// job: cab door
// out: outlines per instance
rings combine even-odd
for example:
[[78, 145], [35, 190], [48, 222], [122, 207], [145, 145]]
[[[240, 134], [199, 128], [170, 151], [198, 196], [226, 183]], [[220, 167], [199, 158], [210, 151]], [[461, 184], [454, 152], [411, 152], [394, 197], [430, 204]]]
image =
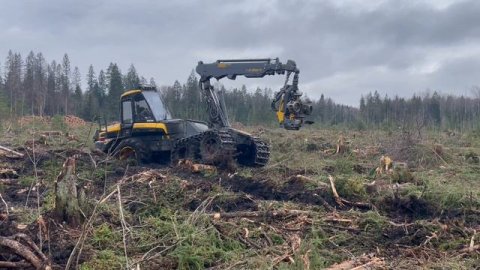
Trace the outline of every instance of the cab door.
[[131, 98], [122, 100], [121, 105], [121, 132], [120, 136], [123, 137], [127, 137], [131, 136], [133, 127], [133, 106]]

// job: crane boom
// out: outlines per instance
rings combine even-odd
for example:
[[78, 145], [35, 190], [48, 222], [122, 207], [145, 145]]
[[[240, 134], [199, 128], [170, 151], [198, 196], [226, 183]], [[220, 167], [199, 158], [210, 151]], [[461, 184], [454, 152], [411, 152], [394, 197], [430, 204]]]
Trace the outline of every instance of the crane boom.
[[288, 60], [286, 64], [281, 63], [278, 58], [272, 59], [269, 58], [265, 59], [249, 59], [227, 60], [218, 60], [214, 63], [206, 64], [199, 62], [196, 71], [201, 77], [200, 81], [205, 81], [214, 78], [219, 80], [225, 77], [235, 80], [237, 76], [244, 76], [248, 78], [261, 78], [267, 75], [284, 74], [287, 72], [299, 73], [299, 72], [294, 61]]
[[[268, 75], [281, 75], [286, 74], [286, 78], [285, 83], [281, 90], [275, 94], [275, 98], [272, 102], [272, 109], [276, 111], [278, 121], [284, 128], [298, 130], [303, 123], [303, 118], [311, 113], [311, 106], [303, 102], [300, 98], [302, 93], [298, 91], [298, 77], [300, 72], [294, 61], [288, 60], [285, 64], [280, 62], [278, 58], [265, 58], [261, 59], [244, 59], [218, 60], [215, 62], [206, 64], [202, 62], [198, 63], [196, 70], [200, 77], [200, 87], [206, 98], [208, 111], [210, 119], [210, 126], [216, 128], [222, 128], [230, 126], [222, 92], [215, 91], [209, 80], [213, 78], [219, 80], [226, 77], [234, 81], [237, 76], [243, 76], [247, 78], [262, 78]], [[294, 74], [291, 85], [287, 83], [292, 73]]]

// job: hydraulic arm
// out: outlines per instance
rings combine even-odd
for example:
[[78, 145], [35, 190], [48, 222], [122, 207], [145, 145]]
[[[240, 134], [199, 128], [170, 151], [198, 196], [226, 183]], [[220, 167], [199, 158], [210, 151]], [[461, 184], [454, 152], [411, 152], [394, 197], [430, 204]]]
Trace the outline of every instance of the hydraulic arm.
[[[249, 59], [227, 60], [218, 60], [213, 63], [205, 64], [201, 62], [198, 63], [196, 70], [200, 77], [200, 87], [206, 98], [210, 120], [210, 125], [215, 128], [221, 128], [230, 126], [222, 92], [216, 91], [210, 83], [211, 77], [219, 80], [225, 77], [235, 80], [237, 76], [243, 76], [249, 78], [261, 78], [267, 75], [279, 75], [286, 74], [286, 78], [284, 86], [275, 94], [275, 98], [272, 102], [272, 109], [276, 111], [278, 121], [284, 128], [297, 130], [302, 126], [305, 116], [311, 114], [311, 106], [301, 100], [302, 93], [298, 89], [298, 81], [299, 71], [294, 61], [289, 60], [284, 64], [280, 62], [278, 58], [273, 59], [268, 58], [264, 59]], [[291, 74], [293, 74], [292, 84], [288, 84]]]

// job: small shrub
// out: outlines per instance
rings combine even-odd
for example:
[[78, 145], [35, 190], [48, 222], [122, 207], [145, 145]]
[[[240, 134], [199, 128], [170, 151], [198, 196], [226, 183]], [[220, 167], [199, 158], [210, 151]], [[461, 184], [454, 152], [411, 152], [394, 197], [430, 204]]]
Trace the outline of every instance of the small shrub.
[[480, 163], [480, 160], [479, 155], [472, 151], [470, 151], [465, 154], [465, 160], [469, 163], [476, 164]]
[[284, 243], [284, 240], [282, 236], [278, 234], [272, 232], [272, 233], [269, 234], [269, 235], [271, 239], [273, 244], [276, 245], [280, 245]]
[[339, 174], [352, 174], [353, 172], [353, 163], [349, 160], [345, 158], [340, 158], [336, 160], [335, 159], [334, 169], [335, 167], [335, 172]]
[[393, 183], [400, 183], [398, 184], [405, 183], [414, 182], [415, 179], [414, 178], [413, 174], [406, 169], [404, 168], [396, 167], [391, 175], [391, 179]]
[[51, 122], [52, 129], [56, 130], [65, 131], [67, 130], [67, 126], [64, 120], [64, 117], [60, 115], [56, 115], [52, 117]]
[[99, 270], [118, 269], [122, 269], [125, 264], [125, 260], [124, 256], [117, 255], [114, 251], [110, 250], [102, 250], [95, 254], [93, 259], [81, 265], [80, 268], [82, 270]]
[[236, 240], [228, 238], [224, 239], [217, 233], [215, 229], [207, 228], [211, 225], [205, 224], [195, 224], [197, 225], [183, 223], [176, 226], [178, 235], [181, 238], [185, 241], [180, 242], [170, 255], [178, 259], [178, 269], [200, 269], [207, 268], [221, 262], [232, 258], [235, 253], [243, 251], [243, 247], [241, 243]]
[[108, 247], [114, 247], [117, 242], [121, 240], [121, 237], [119, 233], [112, 230], [110, 226], [106, 223], [104, 223], [97, 227], [94, 231], [92, 238], [93, 245], [101, 249], [104, 249]]
[[371, 231], [376, 232], [381, 232], [384, 227], [387, 223], [387, 219], [386, 218], [375, 211], [370, 211], [365, 213], [364, 213], [362, 218], [359, 223], [359, 227], [364, 231], [367, 232]]
[[320, 149], [318, 145], [314, 143], [310, 142], [305, 145], [305, 150], [308, 152], [314, 152], [319, 150]]
[[20, 177], [19, 181], [20, 185], [22, 185], [24, 187], [30, 187], [35, 181], [35, 177], [31, 176], [24, 176]]
[[347, 198], [355, 198], [353, 199], [364, 198], [366, 195], [366, 191], [365, 187], [364, 182], [362, 179], [358, 178], [338, 178], [335, 184], [337, 191], [338, 192], [340, 196]]

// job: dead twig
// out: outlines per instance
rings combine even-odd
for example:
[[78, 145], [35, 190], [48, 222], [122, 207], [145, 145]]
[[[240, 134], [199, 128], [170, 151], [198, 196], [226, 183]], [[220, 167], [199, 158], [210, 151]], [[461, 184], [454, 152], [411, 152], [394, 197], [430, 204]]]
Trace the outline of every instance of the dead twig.
[[9, 216], [9, 207], [8, 205], [2, 196], [1, 192], [0, 194], [0, 199], [3, 203], [5, 206], [7, 216]]
[[121, 224], [122, 226], [122, 235], [124, 251], [125, 258], [126, 264], [126, 269], [130, 269], [129, 264], [128, 256], [127, 252], [127, 248], [126, 235], [129, 230], [126, 223], [123, 211], [121, 195], [120, 187], [121, 186], [117, 185], [117, 194], [119, 211]]
[[469, 246], [460, 250], [460, 252], [465, 253], [470, 253], [478, 250], [479, 252], [480, 250], [480, 245], [475, 245], [475, 238], [477, 233], [475, 229], [473, 233], [473, 234], [470, 240]]

